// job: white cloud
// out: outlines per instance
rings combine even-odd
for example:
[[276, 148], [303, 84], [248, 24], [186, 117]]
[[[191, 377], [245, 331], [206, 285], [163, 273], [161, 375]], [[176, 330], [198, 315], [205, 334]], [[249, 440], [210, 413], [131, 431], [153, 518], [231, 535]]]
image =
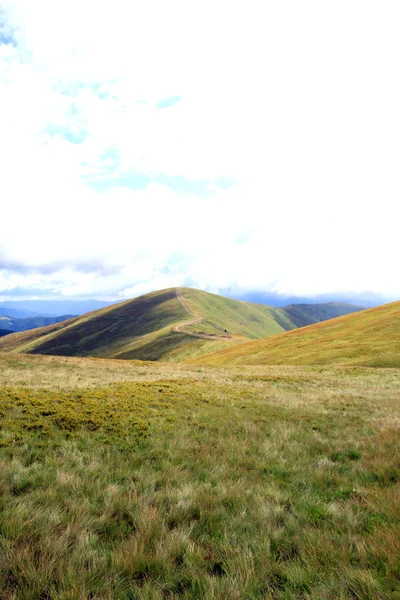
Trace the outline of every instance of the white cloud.
[[[397, 77], [400, 49], [397, 26], [400, 10], [397, 3], [348, 2], [230, 3], [146, 2], [102, 2], [5, 0], [3, 9], [16, 46], [0, 44], [0, 104], [1, 218], [0, 263], [10, 267], [0, 273], [0, 294], [14, 289], [45, 290], [57, 295], [133, 295], [155, 288], [188, 283], [209, 289], [240, 288], [302, 294], [372, 291], [393, 297], [400, 294], [397, 276], [399, 197], [400, 84]], [[204, 181], [211, 193], [205, 198], [193, 192], [174, 192], [173, 178]], [[144, 190], [123, 187], [121, 178], [146, 177], [150, 183]], [[214, 183], [225, 176], [239, 184], [224, 190]], [[181, 98], [172, 106], [157, 110], [157, 103], [168, 97]], [[107, 184], [104, 192], [90, 186], [90, 178]]]

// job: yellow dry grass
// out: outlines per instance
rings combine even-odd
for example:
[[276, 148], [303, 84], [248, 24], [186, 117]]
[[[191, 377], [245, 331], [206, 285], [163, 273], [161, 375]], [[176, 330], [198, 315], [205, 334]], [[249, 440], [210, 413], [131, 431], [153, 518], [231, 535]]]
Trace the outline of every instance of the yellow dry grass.
[[231, 365], [237, 364], [250, 365], [276, 365], [280, 364], [305, 365], [357, 365], [377, 367], [400, 367], [400, 301], [352, 314], [313, 325], [227, 349], [190, 361], [196, 364]]

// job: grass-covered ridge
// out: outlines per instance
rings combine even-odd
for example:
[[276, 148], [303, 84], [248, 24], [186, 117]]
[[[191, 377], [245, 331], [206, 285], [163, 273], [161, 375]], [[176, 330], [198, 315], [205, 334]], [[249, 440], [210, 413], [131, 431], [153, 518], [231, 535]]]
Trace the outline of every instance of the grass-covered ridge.
[[249, 340], [258, 339], [297, 327], [299, 323], [312, 322], [335, 314], [358, 309], [349, 305], [308, 305], [302, 309], [300, 316], [284, 309], [238, 301], [190, 288], [172, 288], [142, 296], [138, 298], [107, 307], [67, 321], [31, 331], [19, 333], [0, 341], [0, 350], [4, 351], [71, 356], [87, 356], [111, 358], [174, 361], [193, 358]]
[[277, 367], [203, 368], [178, 365], [7, 354], [0, 357], [0, 586], [2, 597], [16, 600], [69, 599], [133, 600], [174, 598], [239, 599], [397, 600], [400, 592], [400, 530], [399, 369]]
[[319, 364], [334, 365], [356, 365], [380, 367], [400, 367], [400, 301], [351, 314], [258, 341], [246, 343], [238, 347], [221, 351], [198, 360], [207, 363], [216, 365], [243, 364], [253, 365], [270, 364], [315, 365]]

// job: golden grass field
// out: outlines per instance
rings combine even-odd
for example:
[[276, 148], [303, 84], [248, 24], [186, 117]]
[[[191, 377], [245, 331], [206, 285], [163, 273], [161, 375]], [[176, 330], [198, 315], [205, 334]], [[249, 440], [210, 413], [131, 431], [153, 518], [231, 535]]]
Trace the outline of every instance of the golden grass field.
[[230, 365], [234, 364], [251, 365], [273, 364], [312, 365], [353, 365], [377, 367], [400, 367], [400, 302], [396, 302], [362, 311], [354, 314], [350, 314], [267, 338], [242, 344], [198, 358], [192, 362], [217, 365]]
[[318, 600], [397, 600], [400, 596], [400, 369], [394, 368], [319, 366], [209, 366], [11, 354], [1, 354], [0, 363], [0, 597], [5, 600], [221, 599]]

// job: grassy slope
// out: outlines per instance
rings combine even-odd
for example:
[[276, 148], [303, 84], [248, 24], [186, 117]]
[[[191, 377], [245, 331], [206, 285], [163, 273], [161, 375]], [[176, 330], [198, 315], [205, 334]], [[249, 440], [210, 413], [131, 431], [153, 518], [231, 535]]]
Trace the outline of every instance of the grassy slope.
[[[176, 288], [153, 293], [68, 320], [64, 323], [17, 334], [0, 343], [0, 349], [7, 351], [72, 356], [86, 356], [131, 359], [175, 361], [194, 358], [210, 352], [224, 349], [244, 341], [266, 337], [296, 327], [296, 317], [282, 309], [243, 302], [188, 288], [181, 288], [179, 292], [182, 302], [177, 296]], [[323, 308], [311, 306], [302, 310], [302, 319], [314, 320], [314, 312]], [[204, 334], [215, 339], [201, 339], [195, 335]]]
[[312, 600], [398, 600], [400, 591], [400, 518], [399, 369], [272, 367], [205, 368], [166, 364], [8, 354], [0, 357], [0, 586], [2, 598], [17, 600], [90, 600], [161, 600], [168, 598], [216, 600]]
[[243, 344], [239, 347], [225, 350], [198, 360], [212, 364], [295, 364], [299, 365], [316, 364], [333, 364], [396, 367], [400, 367], [400, 301], [348, 315], [259, 341]]
[[[14, 335], [5, 343], [0, 343], [0, 348], [6, 351], [76, 356], [88, 356], [151, 360], [164, 359], [177, 360], [183, 357], [189, 357], [226, 347], [240, 339], [252, 339], [269, 335], [282, 331], [283, 327], [274, 320], [275, 310], [265, 306], [255, 305], [224, 298], [204, 292], [183, 288], [181, 292], [183, 299], [194, 313], [190, 314], [177, 298], [175, 288], [151, 294], [72, 319], [64, 323]], [[193, 321], [197, 317], [204, 319], [199, 323], [188, 327], [187, 331], [207, 333], [216, 337], [226, 335], [224, 330], [228, 329], [231, 340], [210, 340], [193, 337], [185, 331], [175, 332], [173, 328], [182, 323]], [[286, 327], [294, 326], [287, 319]], [[283, 321], [286, 316], [280, 315]]]
[[[186, 288], [183, 295], [186, 302], [191, 311], [206, 319], [207, 324], [211, 329], [216, 323], [215, 333], [223, 334], [225, 330], [230, 334], [243, 336], [249, 339], [257, 339], [278, 333], [295, 327], [282, 309], [275, 309], [265, 305], [248, 303], [231, 299], [214, 294], [206, 293], [194, 289]], [[281, 325], [277, 319], [277, 315], [281, 321]], [[193, 329], [199, 329], [196, 325]]]
[[5, 350], [72, 356], [105, 356], [125, 358], [135, 358], [135, 350], [129, 355], [124, 355], [124, 349], [140, 337], [145, 345], [148, 341], [146, 336], [154, 334], [162, 335], [174, 324], [188, 318], [187, 313], [177, 300], [174, 290], [165, 290], [161, 292], [149, 294], [72, 319], [62, 324], [36, 330], [13, 335], [11, 340], [3, 346]]

